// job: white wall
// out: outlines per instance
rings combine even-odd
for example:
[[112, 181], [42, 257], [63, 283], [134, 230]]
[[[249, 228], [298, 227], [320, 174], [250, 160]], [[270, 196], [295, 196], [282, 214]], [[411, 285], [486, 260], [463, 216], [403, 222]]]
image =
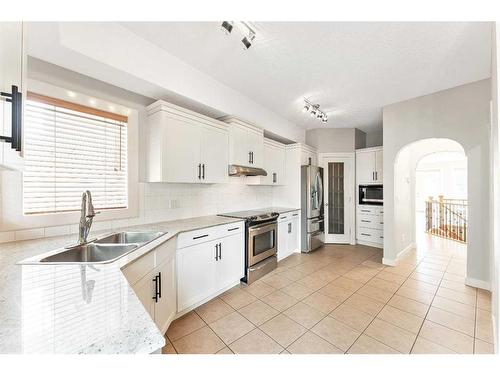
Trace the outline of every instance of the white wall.
[[492, 179], [491, 188], [493, 196], [493, 208], [491, 216], [492, 220], [490, 228], [491, 232], [493, 245], [491, 255], [493, 261], [491, 266], [492, 270], [492, 307], [494, 338], [495, 353], [499, 353], [499, 333], [500, 327], [499, 308], [500, 300], [499, 296], [500, 280], [500, 182], [500, 143], [498, 115], [499, 113], [499, 104], [498, 99], [499, 95], [498, 76], [498, 67], [497, 52], [500, 46], [500, 31], [497, 24], [495, 24], [492, 31], [492, 74], [491, 83], [492, 103], [492, 121], [491, 134], [492, 150], [491, 155], [493, 162], [491, 171]]
[[403, 234], [396, 230], [400, 220], [405, 221], [405, 227], [410, 224], [402, 216], [396, 201], [398, 184], [395, 172], [398, 153], [405, 153], [404, 146], [423, 139], [436, 138], [452, 139], [462, 145], [468, 159], [469, 222], [467, 278], [469, 283], [475, 283], [484, 287], [490, 285], [490, 220], [489, 213], [491, 208], [490, 183], [490, 114], [489, 105], [491, 94], [490, 79], [468, 84], [384, 107], [383, 112], [384, 176], [385, 203], [384, 212], [384, 258], [393, 262], [399, 254], [412, 240], [402, 238]]
[[306, 144], [315, 148], [319, 152], [352, 152], [359, 148], [364, 148], [366, 141], [366, 134], [358, 129], [354, 128], [341, 128], [337, 129], [329, 128], [319, 128], [315, 129], [306, 130]]

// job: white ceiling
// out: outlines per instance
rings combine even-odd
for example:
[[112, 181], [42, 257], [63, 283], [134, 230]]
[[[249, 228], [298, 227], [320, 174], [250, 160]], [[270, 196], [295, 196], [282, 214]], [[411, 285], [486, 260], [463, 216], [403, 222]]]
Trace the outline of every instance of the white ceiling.
[[382, 107], [385, 105], [490, 77], [491, 23], [460, 23], [316, 22], [253, 22], [258, 36], [249, 50], [244, 51], [241, 44], [241, 35], [234, 31], [230, 36], [224, 35], [218, 22], [129, 22], [122, 25], [198, 69], [271, 109], [288, 120], [306, 129], [325, 126], [320, 122], [302, 113], [302, 97], [317, 102], [329, 116], [328, 127], [357, 127], [370, 133], [382, 128]]

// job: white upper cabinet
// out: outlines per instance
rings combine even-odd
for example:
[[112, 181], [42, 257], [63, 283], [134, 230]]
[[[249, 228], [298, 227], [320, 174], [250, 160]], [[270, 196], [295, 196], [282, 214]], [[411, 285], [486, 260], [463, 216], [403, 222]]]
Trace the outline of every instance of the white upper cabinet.
[[358, 150], [356, 152], [356, 176], [357, 184], [383, 184], [383, 149], [379, 147], [375, 148], [371, 148]]
[[266, 185], [284, 185], [286, 182], [285, 178], [286, 162], [286, 152], [285, 145], [278, 142], [273, 141], [266, 138], [264, 141], [264, 164], [263, 169], [267, 172], [267, 176], [261, 178], [261, 184]]
[[264, 141], [263, 130], [242, 121], [236, 118], [227, 116], [220, 119], [229, 125], [229, 164], [263, 168], [264, 150]]
[[147, 181], [153, 182], [200, 183], [222, 183], [227, 181], [228, 175], [228, 165], [229, 135], [227, 129], [227, 125], [221, 122], [163, 101], [157, 101], [148, 107], [147, 164]]
[[[26, 99], [26, 58], [23, 28], [22, 22], [0, 22], [0, 91], [6, 93], [12, 93], [12, 86], [15, 85], [22, 94], [22, 104]], [[12, 148], [12, 143], [8, 142], [0, 141], [0, 170], [4, 169], [11, 170], [19, 170], [23, 168], [22, 150], [19, 152]], [[6, 101], [7, 97], [3, 96], [0, 99], [0, 136], [8, 137], [12, 137], [12, 103]], [[22, 138], [23, 129], [21, 129], [21, 139]], [[23, 145], [21, 140], [21, 149]]]
[[317, 153], [313, 148], [306, 145], [301, 145], [301, 165], [309, 165], [309, 164], [317, 166], [318, 164], [318, 160]]

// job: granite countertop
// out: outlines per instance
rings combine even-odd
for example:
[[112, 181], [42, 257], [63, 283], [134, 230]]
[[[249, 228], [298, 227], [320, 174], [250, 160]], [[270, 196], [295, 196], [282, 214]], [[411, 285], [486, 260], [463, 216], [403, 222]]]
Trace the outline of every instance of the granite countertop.
[[[276, 212], [280, 214], [300, 210], [300, 208], [294, 208], [276, 207], [270, 207], [262, 209], [262, 211]], [[260, 209], [259, 211], [261, 211]]]
[[[144, 308], [121, 271], [124, 266], [182, 232], [235, 222], [242, 220], [217, 216], [206, 216], [195, 218], [116, 229], [112, 232], [123, 230], [146, 230], [167, 232], [166, 234], [109, 264], [82, 265], [16, 264], [23, 260], [74, 243], [76, 235], [48, 238], [0, 244], [0, 353], [150, 353], [161, 349], [165, 344], [165, 339]], [[92, 236], [104, 234], [108, 231], [92, 234]]]

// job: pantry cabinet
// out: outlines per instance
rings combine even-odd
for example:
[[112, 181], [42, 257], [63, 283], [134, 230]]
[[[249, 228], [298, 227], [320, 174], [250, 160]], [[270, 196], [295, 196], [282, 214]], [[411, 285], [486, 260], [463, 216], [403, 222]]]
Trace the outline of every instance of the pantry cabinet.
[[263, 130], [243, 121], [231, 116], [221, 117], [220, 120], [228, 124], [229, 128], [229, 164], [253, 167], [263, 168], [264, 154], [264, 139]]
[[[26, 97], [26, 56], [24, 27], [22, 22], [0, 22], [0, 92], [11, 94], [13, 90], [11, 86], [16, 86], [21, 95], [21, 119], [23, 115], [22, 105]], [[17, 151], [12, 146], [12, 142], [0, 141], [0, 170], [4, 169], [9, 170], [22, 170], [24, 164], [23, 159], [23, 121], [21, 120], [21, 151]], [[0, 96], [0, 136], [11, 138], [13, 136], [12, 121], [13, 121], [12, 114], [13, 104], [7, 100], [8, 96]]]
[[160, 100], [147, 107], [148, 112], [147, 141], [147, 182], [200, 183], [223, 183], [228, 181], [228, 170], [229, 134], [226, 124], [180, 107]]
[[361, 149], [356, 151], [356, 176], [357, 184], [383, 184], [383, 149], [380, 147], [371, 148]]
[[182, 314], [197, 306], [212, 297], [237, 284], [244, 275], [244, 225], [242, 221], [237, 223], [225, 225], [180, 234], [178, 243], [177, 256], [177, 291], [178, 313]]
[[294, 211], [281, 214], [278, 219], [278, 260], [282, 260], [296, 251], [299, 247], [299, 239], [300, 211]]
[[131, 285], [136, 295], [161, 332], [165, 333], [175, 316], [177, 311], [176, 290], [176, 243], [175, 239], [170, 239], [153, 250], [144, 255], [125, 267], [123, 272], [128, 281]]

